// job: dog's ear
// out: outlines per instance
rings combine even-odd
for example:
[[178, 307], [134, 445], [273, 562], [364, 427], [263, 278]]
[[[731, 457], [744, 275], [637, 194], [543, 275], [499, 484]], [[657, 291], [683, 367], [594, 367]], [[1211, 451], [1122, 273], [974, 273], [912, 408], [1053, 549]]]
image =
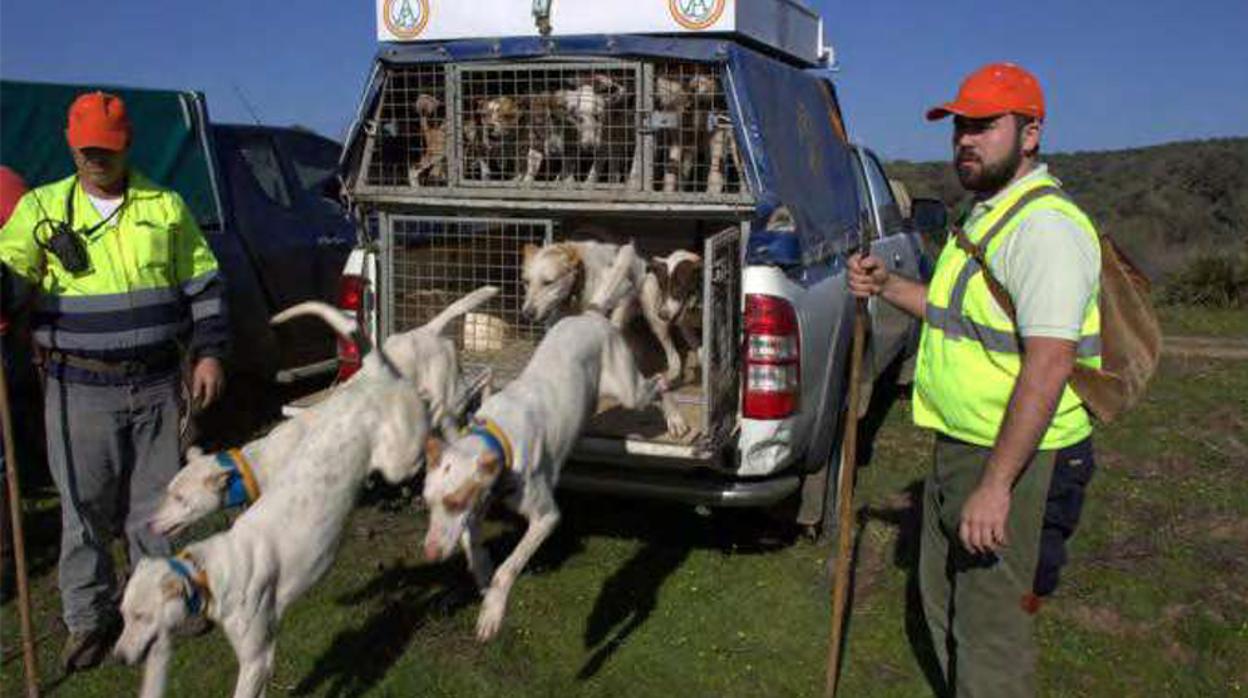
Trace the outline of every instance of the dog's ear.
[[222, 469], [218, 469], [205, 478], [205, 482], [209, 491], [224, 491], [228, 485], [230, 475], [229, 471]]
[[204, 452], [197, 446], [192, 445], [186, 450], [185, 457], [188, 462], [193, 459], [199, 458], [203, 456]]
[[530, 243], [526, 243], [523, 247], [523, 260], [524, 264], [528, 264], [533, 257], [537, 254], [540, 249], [539, 247]]
[[185, 590], [181, 581], [176, 576], [168, 576], [163, 579], [160, 586], [162, 596], [166, 601], [182, 597]]
[[700, 276], [700, 264], [691, 260], [683, 260], [677, 264], [672, 276], [671, 296], [679, 300], [683, 300], [695, 294]]
[[479, 471], [484, 473], [492, 478], [498, 475], [501, 467], [497, 453], [491, 450], [479, 458], [478, 463]]
[[648, 264], [651, 273], [655, 276], [659, 289], [661, 295], [666, 296], [669, 288], [668, 268], [665, 259], [661, 257], [653, 257]]
[[481, 485], [472, 479], [470, 479], [453, 492], [447, 495], [443, 499], [443, 505], [450, 513], [456, 513], [468, 508], [472, 504], [481, 488]]
[[435, 470], [439, 465], [445, 443], [436, 437], [430, 436], [425, 441], [426, 468], [430, 471]]

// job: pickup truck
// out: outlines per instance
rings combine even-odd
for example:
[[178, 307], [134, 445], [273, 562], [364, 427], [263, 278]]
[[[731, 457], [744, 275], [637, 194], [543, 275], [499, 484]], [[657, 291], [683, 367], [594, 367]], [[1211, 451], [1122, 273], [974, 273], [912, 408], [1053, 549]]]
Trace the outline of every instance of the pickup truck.
[[341, 147], [334, 141], [301, 129], [211, 123], [203, 94], [191, 92], [4, 81], [0, 83], [0, 150], [4, 164], [20, 173], [31, 188], [69, 175], [74, 169], [62, 135], [68, 106], [79, 93], [103, 88], [125, 99], [136, 136], [130, 155], [132, 164], [154, 180], [178, 191], [189, 204], [225, 275], [234, 350], [227, 363], [227, 394], [219, 408], [209, 410], [200, 421], [201, 432], [211, 441], [227, 440], [237, 435], [214, 433], [219, 429], [236, 429], [243, 435], [257, 425], [226, 417], [253, 413], [257, 402], [276, 381], [288, 383], [320, 373], [332, 375], [336, 367], [334, 337], [317, 323], [295, 324], [276, 333], [267, 320], [273, 313], [300, 301], [314, 299], [335, 302], [341, 270], [355, 241], [354, 229], [337, 198], [337, 163]]
[[[493, 302], [465, 318], [455, 332], [465, 365], [474, 377], [488, 370], [497, 385], [518, 374], [545, 329], [523, 317], [523, 247], [574, 239], [632, 240], [646, 257], [686, 250], [702, 258], [700, 366], [686, 371], [674, 398], [699, 435], [689, 442], [668, 438], [658, 409], [635, 415], [603, 403], [581, 439], [560, 485], [575, 490], [671, 499], [714, 507], [792, 507], [796, 521], [811, 527], [827, 523], [833, 510], [854, 304], [845, 284], [846, 258], [867, 243], [897, 271], [917, 278], [931, 266], [910, 223], [903, 216], [877, 156], [847, 138], [817, 14], [792, 0], [669, 4], [653, 3], [663, 11], [596, 1], [535, 6], [532, 20], [524, 3], [488, 2], [467, 16], [448, 1], [379, 2], [379, 35], [383, 40], [342, 157], [342, 177], [358, 227], [359, 242], [344, 271], [344, 304], [375, 341], [420, 324], [454, 298], [487, 282], [503, 289]], [[874, 380], [914, 354], [917, 323], [886, 304], [871, 302], [867, 380]], [[632, 346], [645, 374], [665, 370], [663, 356], [641, 340]], [[343, 344], [341, 378], [349, 376], [360, 357], [353, 346]]]

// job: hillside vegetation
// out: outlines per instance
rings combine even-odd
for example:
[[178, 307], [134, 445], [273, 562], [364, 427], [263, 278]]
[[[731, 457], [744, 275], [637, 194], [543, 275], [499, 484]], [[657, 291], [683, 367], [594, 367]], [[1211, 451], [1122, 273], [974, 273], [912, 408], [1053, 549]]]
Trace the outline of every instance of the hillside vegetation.
[[[1248, 304], [1248, 137], [1176, 143], [1129, 150], [1044, 155], [1044, 161], [1096, 223], [1128, 252], [1132, 259], [1158, 282], [1164, 297], [1174, 301], [1225, 305]], [[964, 195], [949, 162], [916, 163], [897, 160], [887, 165], [891, 176], [905, 183], [912, 196], [937, 197], [952, 206]]]

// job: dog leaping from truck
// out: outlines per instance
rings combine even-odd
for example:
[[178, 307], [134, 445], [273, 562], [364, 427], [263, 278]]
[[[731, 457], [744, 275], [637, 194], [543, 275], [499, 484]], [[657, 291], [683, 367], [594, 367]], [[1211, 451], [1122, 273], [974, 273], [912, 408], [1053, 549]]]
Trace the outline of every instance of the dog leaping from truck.
[[[603, 396], [612, 397], [627, 409], [642, 409], [661, 399], [670, 434], [681, 437], [689, 430], [680, 413], [662, 394], [667, 386], [661, 375], [643, 379], [621, 334], [606, 316], [625, 290], [627, 274], [637, 258], [632, 245], [624, 246], [584, 313], [563, 318], [548, 331], [520, 376], [482, 403], [467, 434], [448, 445], [430, 439], [424, 494], [431, 518], [425, 542], [425, 557], [432, 561], [447, 559], [460, 545], [484, 598], [477, 624], [477, 638], [484, 642], [495, 636], [501, 626], [509, 593], [520, 572], [561, 518], [554, 495], [562, 467]], [[496, 572], [479, 538], [478, 524], [490, 492], [504, 481], [505, 504], [526, 518], [529, 526], [517, 546]]]

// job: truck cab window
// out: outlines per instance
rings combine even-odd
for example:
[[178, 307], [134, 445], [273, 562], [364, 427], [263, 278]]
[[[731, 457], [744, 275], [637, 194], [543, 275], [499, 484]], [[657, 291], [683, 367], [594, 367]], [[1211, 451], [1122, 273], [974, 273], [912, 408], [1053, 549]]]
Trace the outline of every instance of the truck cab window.
[[260, 189], [270, 201], [284, 208], [291, 208], [291, 198], [282, 172], [277, 154], [271, 141], [265, 137], [246, 137], [239, 140], [239, 153], [246, 165], [249, 172]]
[[900, 207], [895, 199], [890, 185], [873, 153], [863, 151], [863, 165], [875, 199], [878, 205], [881, 222], [881, 235], [889, 235], [897, 232], [903, 226], [903, 218]]

